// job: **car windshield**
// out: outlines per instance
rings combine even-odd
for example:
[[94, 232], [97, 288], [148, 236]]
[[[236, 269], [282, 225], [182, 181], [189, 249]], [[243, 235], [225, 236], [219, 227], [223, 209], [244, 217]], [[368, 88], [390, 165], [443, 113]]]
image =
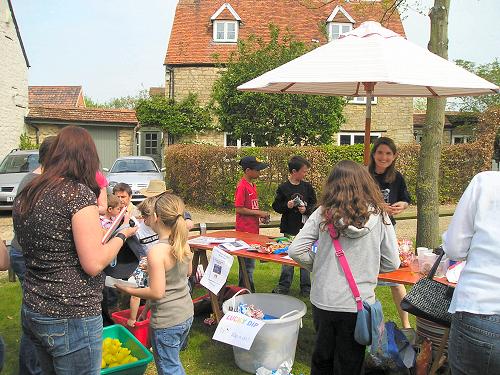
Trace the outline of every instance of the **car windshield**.
[[16, 155], [7, 155], [4, 159], [0, 165], [0, 174], [17, 173], [24, 173], [31, 172], [36, 169], [39, 165], [38, 154], [18, 154]]
[[113, 173], [121, 173], [142, 172], [159, 172], [155, 165], [153, 161], [145, 159], [123, 159], [115, 162], [110, 172]]

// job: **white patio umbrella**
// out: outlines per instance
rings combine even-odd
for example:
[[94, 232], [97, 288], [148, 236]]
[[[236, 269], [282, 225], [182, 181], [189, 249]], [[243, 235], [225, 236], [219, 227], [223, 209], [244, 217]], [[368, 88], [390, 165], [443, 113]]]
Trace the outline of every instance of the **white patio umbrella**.
[[368, 164], [369, 156], [371, 117], [371, 100], [372, 96], [385, 97], [440, 97], [467, 96], [499, 93], [499, 87], [407, 40], [401, 36], [373, 21], [368, 21], [341, 37], [239, 86], [238, 90], [255, 92], [311, 94], [358, 97], [366, 97], [366, 115], [364, 145], [364, 163]]

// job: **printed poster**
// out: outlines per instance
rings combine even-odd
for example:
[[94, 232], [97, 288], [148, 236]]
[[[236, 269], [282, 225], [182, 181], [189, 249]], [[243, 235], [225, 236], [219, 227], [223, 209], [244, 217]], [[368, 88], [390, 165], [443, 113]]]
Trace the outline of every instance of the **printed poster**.
[[234, 260], [233, 256], [225, 252], [217, 247], [214, 247], [212, 251], [212, 256], [206, 270], [201, 280], [200, 279], [200, 284], [215, 294], [217, 294], [227, 281], [227, 278]]

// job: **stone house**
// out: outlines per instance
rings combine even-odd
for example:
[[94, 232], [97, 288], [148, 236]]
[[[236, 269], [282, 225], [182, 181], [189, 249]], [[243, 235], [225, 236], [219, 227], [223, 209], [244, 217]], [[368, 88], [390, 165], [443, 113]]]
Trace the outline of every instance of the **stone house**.
[[137, 135], [138, 121], [134, 110], [118, 109], [85, 108], [83, 91], [81, 86], [29, 86], [29, 111], [25, 120], [30, 138], [38, 144], [47, 136], [56, 135], [62, 127], [70, 125], [82, 126], [89, 131], [97, 147], [102, 167], [109, 168], [115, 159], [120, 156], [128, 156], [137, 154]]
[[16, 20], [12, 4], [10, 0], [0, 0], [0, 109], [0, 127], [2, 135], [2, 141], [0, 144], [0, 158], [2, 158], [13, 149], [19, 147], [20, 137], [25, 130], [24, 117], [26, 114], [28, 106], [28, 74], [29, 62], [24, 47]]
[[[191, 92], [197, 93], [202, 103], [207, 103], [210, 99], [213, 84], [220, 74], [214, 56], [222, 63], [227, 62], [230, 54], [237, 49], [237, 42], [253, 34], [265, 38], [269, 36], [269, 23], [275, 24], [283, 31], [287, 29], [298, 38], [305, 42], [327, 43], [368, 20], [380, 20], [385, 12], [384, 3], [377, 1], [372, 2], [356, 1], [335, 1], [326, 4], [320, 0], [312, 0], [305, 2], [293, 0], [231, 0], [227, 2], [220, 0], [179, 0], [176, 11], [164, 64], [166, 69], [166, 94], [168, 98], [182, 99]], [[374, 98], [372, 110], [372, 137], [390, 136], [398, 143], [413, 142], [413, 105], [412, 98]], [[346, 120], [336, 138], [336, 144], [363, 143], [365, 108], [365, 98], [351, 98], [344, 110]], [[197, 136], [194, 138], [226, 146], [235, 146], [248, 145], [252, 140], [236, 139], [229, 134], [211, 133]], [[405, 35], [399, 14], [397, 12], [383, 25], [400, 34]]]

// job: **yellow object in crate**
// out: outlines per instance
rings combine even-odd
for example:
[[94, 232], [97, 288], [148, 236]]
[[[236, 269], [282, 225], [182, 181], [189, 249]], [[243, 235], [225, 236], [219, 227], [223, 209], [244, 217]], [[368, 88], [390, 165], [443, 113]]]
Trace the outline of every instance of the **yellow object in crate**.
[[108, 337], [103, 340], [102, 348], [103, 348], [101, 368], [111, 367], [115, 367], [121, 365], [136, 362], [138, 359], [132, 355], [130, 350], [126, 348], [122, 347], [122, 343], [117, 339], [113, 339]]

